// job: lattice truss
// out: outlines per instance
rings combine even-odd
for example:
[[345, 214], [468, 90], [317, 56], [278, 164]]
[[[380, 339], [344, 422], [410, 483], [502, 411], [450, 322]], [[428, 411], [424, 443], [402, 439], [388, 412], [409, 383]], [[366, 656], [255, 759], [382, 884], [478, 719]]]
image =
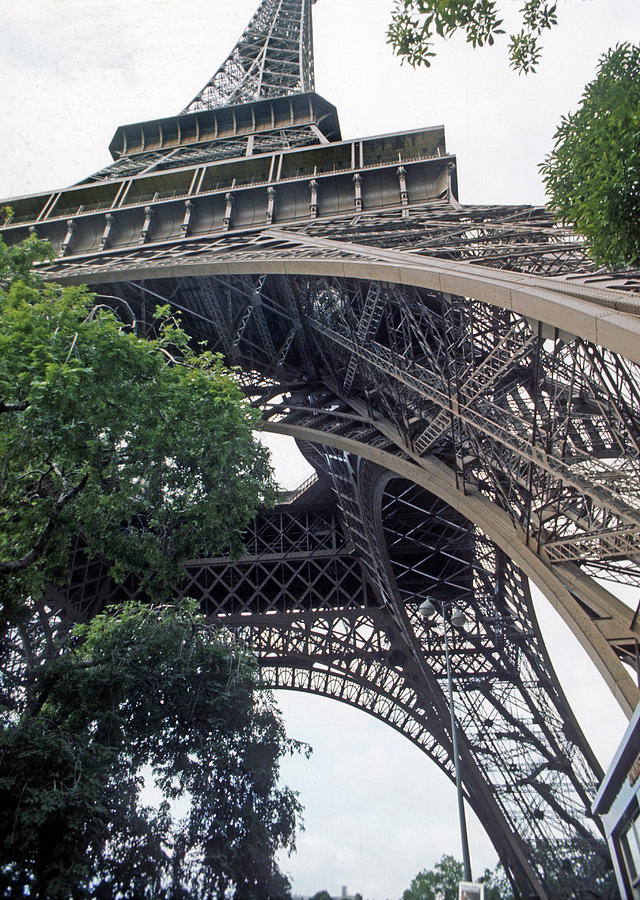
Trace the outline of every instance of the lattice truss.
[[[267, 684], [330, 696], [365, 710], [407, 736], [453, 779], [442, 623], [425, 623], [417, 611], [425, 596], [460, 604], [468, 619], [466, 630], [449, 629], [465, 794], [494, 843], [509, 876], [526, 897], [532, 889], [543, 898], [567, 847], [595, 839], [589, 801], [602, 774], [561, 691], [540, 635], [527, 580], [502, 549], [459, 511], [458, 498], [479, 498], [573, 597], [622, 661], [638, 664], [637, 611], [617, 635], [606, 630], [593, 601], [594, 578], [640, 587], [640, 368], [634, 363], [585, 339], [466, 296], [372, 280], [314, 275], [191, 275], [192, 271], [285, 271], [290, 260], [316, 272], [347, 262], [434, 270], [451, 262], [448, 271], [478, 279], [478, 271], [509, 288], [562, 280], [563, 293], [590, 291], [595, 304], [633, 309], [640, 273], [597, 271], [578, 237], [539, 207], [460, 206], [446, 191], [429, 202], [413, 203], [407, 194], [383, 209], [366, 189], [381, 173], [365, 170], [358, 174], [360, 193], [333, 219], [322, 215], [323, 178], [318, 177], [316, 207], [280, 224], [277, 198], [263, 228], [236, 229], [230, 209], [221, 231], [164, 230], [164, 241], [135, 233], [136, 246], [63, 256], [47, 268], [47, 277], [90, 282], [107, 303], [130, 312], [138, 332], [152, 331], [156, 305], [169, 303], [194, 338], [223, 353], [269, 427], [294, 435], [319, 477], [289, 503], [258, 515], [247, 532], [244, 557], [190, 560], [180, 592], [198, 599], [209, 616], [230, 626], [257, 652]], [[264, 0], [225, 63], [183, 112], [187, 113], [314, 90], [310, 0]], [[19, 691], [24, 674], [24, 650], [45, 656], [57, 630], [140, 593], [135, 577], [114, 584], [106, 559], [88, 559], [80, 539], [72, 549], [69, 584], [49, 589], [20, 635], [10, 632], [0, 644], [0, 689]], [[315, 126], [299, 127], [125, 156], [87, 180], [126, 178], [319, 142]], [[391, 463], [424, 472], [445, 472], [457, 491], [455, 508], [425, 488], [397, 476]], [[150, 199], [159, 221], [176, 215], [176, 192]], [[189, 194], [196, 229], [198, 206], [212, 199]], [[210, 193], [234, 190], [236, 180], [210, 185]]]
[[577, 833], [586, 837], [590, 793], [596, 785], [593, 769], [579, 749], [580, 742], [543, 647], [532, 608], [527, 582], [500, 550], [447, 506], [416, 486], [396, 479], [389, 483], [383, 497], [381, 519], [398, 595], [430, 668], [442, 684], [446, 676], [441, 626], [423, 623], [417, 608], [426, 595], [457, 602], [465, 611], [470, 623], [465, 631], [449, 628], [453, 669], [457, 685], [456, 713], [475, 761], [492, 787], [508, 820], [532, 848], [545, 841], [565, 841]]
[[134, 302], [152, 305], [165, 299], [184, 311], [184, 322], [250, 373], [259, 373], [269, 382], [259, 392], [278, 396], [267, 415], [293, 425], [337, 433], [358, 443], [371, 444], [416, 460], [433, 455], [455, 470], [459, 483], [471, 492], [480, 492], [509, 514], [546, 561], [580, 566], [585, 573], [640, 586], [638, 547], [640, 531], [640, 373], [636, 364], [577, 336], [546, 336], [523, 316], [475, 300], [400, 286], [346, 279], [262, 277], [244, 276], [142, 282], [123, 291]]
[[[450, 743], [434, 725], [425, 697], [439, 696], [441, 723], [445, 674], [442, 628], [426, 626], [417, 609], [426, 596], [455, 601], [467, 612], [471, 624], [466, 631], [452, 633], [452, 663], [458, 687], [456, 712], [473, 762], [466, 760], [469, 796], [476, 808], [482, 804], [481, 793], [472, 786], [479, 776], [491, 786], [501, 811], [514, 832], [532, 848], [543, 845], [563, 846], [577, 835], [586, 839], [590, 834], [589, 799], [598, 782], [598, 766], [579, 747], [585, 743], [563, 697], [541, 641], [526, 581], [500, 550], [447, 505], [413, 484], [393, 478], [378, 467], [325, 448], [314, 463], [330, 475], [345, 528], [363, 563], [364, 570], [392, 615], [387, 635], [397, 634], [394, 647], [386, 657], [404, 677], [405, 688], [417, 684], [417, 698], [427, 716], [427, 736], [416, 731], [425, 721], [400, 702], [384, 711], [396, 729], [398, 716], [406, 716], [404, 730], [451, 776]], [[344, 676], [332, 686], [325, 682], [323, 692], [337, 691], [344, 700]], [[417, 650], [426, 667], [415, 673], [410, 649]], [[359, 681], [347, 694], [348, 702], [360, 703]], [[493, 819], [487, 826], [494, 839], [499, 825]], [[377, 670], [368, 676], [377, 685], [381, 677]], [[272, 672], [277, 684], [284, 682], [277, 668]], [[312, 671], [319, 686], [312, 654]], [[386, 689], [380, 697], [389, 704]], [[296, 687], [305, 680], [298, 673]], [[334, 656], [334, 666], [343, 657]]]
[[634, 270], [606, 271], [597, 269], [587, 254], [582, 241], [570, 228], [561, 225], [542, 207], [520, 206], [453, 206], [445, 201], [432, 201], [412, 207], [408, 216], [403, 219], [396, 208], [384, 213], [366, 212], [280, 230], [274, 227], [212, 234], [164, 244], [159, 247], [136, 246], [120, 250], [105, 250], [55, 262], [47, 268], [47, 277], [83, 278], [94, 282], [103, 272], [111, 280], [116, 279], [119, 271], [148, 270], [158, 273], [179, 263], [187, 266], [234, 262], [252, 262], [294, 259], [319, 260], [384, 260], [384, 250], [399, 252], [398, 262], [405, 251], [420, 257], [428, 257], [512, 272], [524, 277], [542, 275], [619, 291], [640, 292], [640, 272]]
[[[575, 572], [638, 586], [640, 373], [636, 365], [581, 338], [547, 333], [521, 316], [469, 298], [384, 283], [343, 278], [248, 276], [151, 279], [116, 287], [144, 321], [161, 300], [183, 311], [185, 327], [240, 366], [246, 394], [265, 410], [265, 419], [303, 434], [349, 442], [352, 452], [305, 444], [305, 452], [334, 492], [343, 540], [325, 517], [313, 545], [308, 525], [272, 523], [265, 539], [251, 538], [246, 559], [231, 567], [227, 560], [195, 561], [187, 589], [201, 598], [212, 615], [223, 615], [243, 628], [262, 659], [266, 676], [273, 684], [324, 693], [363, 707], [401, 730], [451, 775], [450, 746], [446, 728], [442, 631], [423, 624], [416, 610], [426, 594], [461, 603], [472, 623], [469, 631], [453, 637], [453, 666], [457, 676], [456, 712], [465, 736], [463, 760], [465, 789], [515, 880], [524, 883], [516, 851], [522, 839], [530, 850], [590, 834], [589, 799], [600, 774], [558, 685], [541, 640], [524, 576], [489, 539], [441, 500], [361, 460], [357, 448], [375, 448], [410, 462], [436, 460], [454, 474], [461, 491], [486, 498], [515, 524], [542, 561], [573, 585]], [[624, 660], [635, 650], [622, 640], [614, 648]]]
[[203, 165], [215, 161], [242, 158], [249, 154], [270, 153], [301, 146], [305, 147], [321, 143], [317, 129], [310, 126], [299, 125], [293, 128], [282, 128], [266, 133], [253, 135], [250, 143], [248, 137], [219, 139], [212, 141], [204, 141], [171, 150], [148, 151], [124, 156], [95, 173], [80, 183], [86, 183], [145, 175], [163, 172], [174, 168]]
[[397, 210], [365, 212], [350, 219], [326, 219], [295, 229], [302, 234], [360, 245], [408, 251], [435, 258], [460, 260], [498, 269], [555, 277], [577, 278], [582, 282], [631, 290], [640, 288], [640, 272], [629, 270], [614, 272], [596, 268], [585, 247], [583, 239], [568, 226], [560, 223], [547, 208], [530, 206], [496, 206], [452, 204], [447, 200], [426, 203], [422, 208], [415, 205], [399, 217]]
[[430, 453], [455, 466], [458, 479], [472, 491], [477, 489], [508, 511], [552, 562], [568, 561], [581, 564], [585, 570], [634, 584], [639, 584], [638, 550], [640, 490], [638, 450], [640, 401], [638, 365], [579, 338], [545, 338], [522, 317], [467, 298], [425, 293], [375, 284], [354, 286], [354, 294], [345, 298], [344, 287], [326, 282], [317, 293], [317, 284], [310, 287], [315, 314], [311, 327], [332, 352], [332, 371], [336, 374], [336, 357], [341, 360], [341, 371], [334, 383], [337, 392], [366, 399], [365, 412], [383, 416], [395, 444], [417, 457]]
[[314, 76], [310, 0], [262, 0], [260, 6], [227, 59], [191, 102], [182, 112], [191, 112], [314, 90]]
[[[452, 660], [456, 677], [456, 713], [463, 735], [464, 789], [516, 882], [526, 883], [515, 849], [569, 841], [577, 835], [590, 840], [589, 797], [599, 775], [559, 688], [542, 645], [526, 582], [498, 549], [456, 511], [424, 490], [344, 453], [308, 447], [304, 450], [323, 475], [322, 490], [316, 485], [295, 503], [258, 515], [246, 534], [246, 554], [233, 565], [227, 558], [190, 560], [182, 592], [199, 599], [210, 617], [233, 627], [258, 655], [268, 685], [323, 694], [369, 712], [412, 740], [450, 777], [454, 778], [444, 690], [446, 674], [441, 627], [424, 625], [417, 608], [427, 594], [457, 601], [468, 613], [468, 630], [450, 633]], [[108, 605], [137, 595], [136, 582], [117, 585], [109, 578], [107, 561], [87, 559], [80, 545], [75, 548], [69, 587], [44, 599], [50, 608], [63, 608], [75, 618], [88, 618]], [[43, 618], [32, 623], [31, 644], [44, 641]], [[553, 872], [554, 862], [547, 852], [546, 864]], [[545, 882], [544, 866], [536, 874]]]

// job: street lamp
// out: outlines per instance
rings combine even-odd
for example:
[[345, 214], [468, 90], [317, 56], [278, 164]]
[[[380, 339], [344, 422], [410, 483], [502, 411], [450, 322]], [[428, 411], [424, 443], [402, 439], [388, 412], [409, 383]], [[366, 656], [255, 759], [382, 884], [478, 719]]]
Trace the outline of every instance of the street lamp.
[[443, 622], [446, 665], [451, 723], [451, 734], [458, 804], [459, 821], [465, 881], [471, 882], [472, 878], [466, 819], [461, 781], [456, 719], [454, 711], [452, 682], [448, 638], [446, 612], [451, 609], [450, 620], [452, 625], [459, 628], [466, 623], [466, 617], [462, 608], [452, 601], [448, 602], [440, 602], [433, 597], [427, 596], [419, 608], [420, 615], [427, 622], [439, 611]]

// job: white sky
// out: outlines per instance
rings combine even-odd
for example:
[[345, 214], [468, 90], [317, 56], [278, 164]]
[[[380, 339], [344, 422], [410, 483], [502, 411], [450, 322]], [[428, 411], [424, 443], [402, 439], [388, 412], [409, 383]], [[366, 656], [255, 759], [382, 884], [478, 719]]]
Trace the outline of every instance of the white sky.
[[[107, 147], [117, 125], [177, 113], [210, 77], [236, 41], [258, 0], [61, 0], [0, 0], [0, 148], [0, 198], [50, 189], [72, 183], [109, 162]], [[461, 40], [446, 43], [430, 70], [402, 68], [384, 41], [392, 0], [320, 0], [314, 7], [316, 90], [338, 107], [344, 138], [445, 124], [448, 149], [457, 154], [461, 202], [475, 203], [540, 203], [545, 199], [536, 166], [552, 146], [552, 134], [562, 114], [576, 108], [584, 84], [593, 77], [598, 55], [621, 40], [640, 40], [640, 5], [637, 0], [558, 0], [560, 26], [546, 37], [540, 73], [525, 80], [509, 71], [503, 47], [474, 51]], [[285, 780], [302, 792], [306, 824], [296, 856], [283, 861], [283, 867], [294, 879], [294, 891], [311, 894], [324, 887], [337, 896], [343, 883], [371, 900], [397, 899], [420, 868], [432, 866], [446, 851], [460, 857], [454, 789], [421, 752], [386, 725], [332, 701], [295, 694], [279, 694], [290, 734], [314, 745], [312, 761], [291, 761], [284, 766]], [[624, 730], [625, 720], [583, 651], [542, 598], [537, 608], [556, 668], [578, 716], [602, 763], [607, 765]], [[471, 850], [474, 872], [495, 863], [495, 855], [485, 835], [471, 816]], [[289, 450], [277, 452], [281, 480], [296, 483], [305, 476]], [[504, 0], [508, 26], [519, 4]]]

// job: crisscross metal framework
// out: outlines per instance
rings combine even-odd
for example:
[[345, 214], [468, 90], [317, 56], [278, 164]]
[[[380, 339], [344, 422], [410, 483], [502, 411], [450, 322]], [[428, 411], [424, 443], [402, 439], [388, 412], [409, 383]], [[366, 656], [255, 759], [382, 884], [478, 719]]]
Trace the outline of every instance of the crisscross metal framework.
[[441, 630], [425, 627], [417, 611], [426, 595], [459, 602], [473, 626], [453, 640], [452, 657], [457, 685], [456, 712], [464, 737], [465, 790], [516, 882], [544, 891], [572, 839], [593, 835], [588, 804], [601, 773], [562, 694], [539, 633], [525, 572], [563, 602], [565, 615], [607, 663], [609, 676], [628, 681], [630, 704], [635, 690], [620, 661], [635, 661], [637, 641], [633, 612], [614, 600], [591, 576], [605, 572], [609, 579], [638, 584], [635, 531], [638, 459], [635, 450], [637, 364], [592, 342], [533, 323], [527, 316], [461, 295], [381, 281], [343, 277], [227, 274], [121, 281], [117, 288], [132, 307], [148, 313], [161, 297], [181, 310], [187, 328], [241, 366], [246, 394], [264, 409], [266, 428], [296, 436], [322, 478], [275, 514], [263, 514], [251, 529], [244, 560], [193, 560], [184, 590], [200, 598], [210, 614], [238, 627], [260, 656], [266, 680], [277, 686], [318, 692], [366, 709], [408, 736], [451, 775]]
[[237, 43], [225, 61], [213, 76], [182, 112], [190, 112], [296, 93], [314, 90], [313, 48], [310, 0], [263, 0]]
[[[12, 200], [16, 215], [2, 230], [11, 243], [36, 230], [59, 251], [45, 275], [67, 283], [89, 283], [144, 332], [158, 303], [179, 311], [187, 330], [236, 366], [248, 400], [263, 411], [265, 429], [294, 437], [318, 476], [272, 512], [263, 511], [248, 529], [244, 557], [189, 560], [178, 592], [198, 598], [210, 618], [233, 627], [256, 652], [267, 684], [334, 697], [387, 721], [452, 777], [442, 631], [423, 622], [417, 611], [426, 595], [460, 604], [471, 625], [451, 638], [464, 791], [499, 852], [509, 876], [524, 896], [561, 897], [557, 874], [579, 843], [584, 860], [598, 851], [589, 800], [602, 773], [563, 694], [541, 637], [528, 585], [533, 580], [574, 630], [628, 714], [638, 702], [639, 616], [606, 588], [640, 585], [640, 273], [596, 270], [579, 237], [540, 207], [463, 206], [457, 200], [456, 158], [447, 153], [441, 128], [343, 142], [333, 107], [313, 93], [310, 0], [263, 0], [236, 48], [180, 116], [118, 128], [111, 149], [116, 162], [70, 189]], [[69, 583], [49, 588], [31, 628], [34, 647], [46, 631], [138, 594], [136, 579], [112, 583], [107, 560], [88, 559], [80, 541], [71, 550]], [[10, 672], [16, 653], [3, 647], [0, 662]]]

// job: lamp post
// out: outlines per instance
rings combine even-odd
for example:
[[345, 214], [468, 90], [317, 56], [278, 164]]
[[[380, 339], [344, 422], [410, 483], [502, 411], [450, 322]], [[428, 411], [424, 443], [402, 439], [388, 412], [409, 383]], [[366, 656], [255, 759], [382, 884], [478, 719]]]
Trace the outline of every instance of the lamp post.
[[451, 609], [451, 624], [460, 627], [467, 621], [463, 610], [453, 602], [440, 602], [431, 597], [427, 596], [419, 608], [419, 612], [426, 623], [439, 610], [443, 623], [446, 665], [451, 725], [451, 734], [457, 794], [460, 831], [465, 881], [472, 882], [469, 846], [461, 780], [457, 730], [453, 701], [453, 692], [446, 615], [447, 610]]

